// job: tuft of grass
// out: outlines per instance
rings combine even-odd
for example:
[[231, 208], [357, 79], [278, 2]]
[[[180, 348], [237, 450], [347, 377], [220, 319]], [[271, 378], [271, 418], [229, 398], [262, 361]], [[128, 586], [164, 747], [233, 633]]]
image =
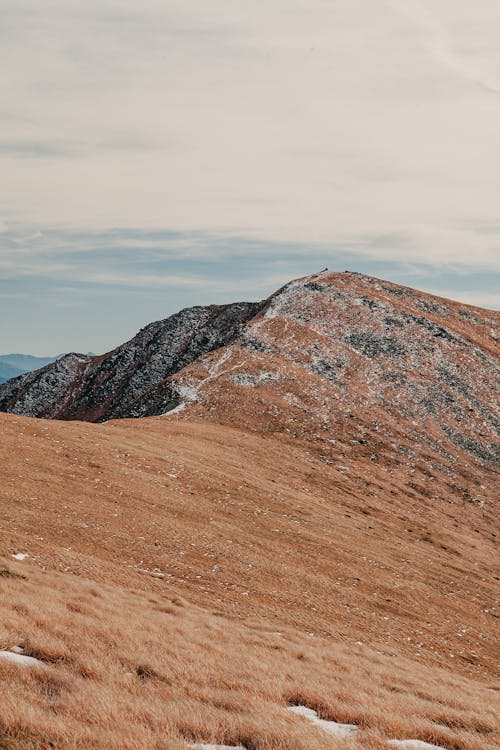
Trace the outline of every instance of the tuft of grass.
[[26, 576], [23, 575], [19, 573], [14, 572], [7, 567], [3, 566], [0, 569], [0, 578], [4, 577], [15, 578], [22, 580], [26, 580]]

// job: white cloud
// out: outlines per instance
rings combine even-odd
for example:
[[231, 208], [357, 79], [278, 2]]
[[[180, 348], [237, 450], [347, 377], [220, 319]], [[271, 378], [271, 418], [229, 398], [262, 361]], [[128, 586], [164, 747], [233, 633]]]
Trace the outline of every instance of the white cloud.
[[14, 237], [13, 240], [16, 244], [26, 246], [26, 243], [30, 243], [43, 238], [43, 234], [39, 229], [27, 235], [20, 237]]

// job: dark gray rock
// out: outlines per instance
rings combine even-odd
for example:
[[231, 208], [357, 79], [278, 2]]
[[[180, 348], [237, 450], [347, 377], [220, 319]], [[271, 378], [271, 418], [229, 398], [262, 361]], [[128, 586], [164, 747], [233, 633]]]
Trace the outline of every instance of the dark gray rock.
[[345, 340], [357, 351], [371, 358], [382, 355], [387, 357], [400, 356], [406, 352], [405, 348], [391, 337], [387, 336], [381, 336], [375, 333], [363, 332], [349, 334]]

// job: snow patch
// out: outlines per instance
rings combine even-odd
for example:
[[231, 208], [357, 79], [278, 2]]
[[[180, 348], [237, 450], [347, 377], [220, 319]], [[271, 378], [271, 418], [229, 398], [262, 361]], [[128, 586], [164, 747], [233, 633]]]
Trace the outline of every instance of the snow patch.
[[242, 745], [234, 746], [223, 745], [207, 744], [193, 744], [189, 746], [195, 750], [246, 750]]
[[16, 553], [11, 556], [15, 559], [21, 561], [25, 560], [29, 555], [26, 553]]
[[184, 399], [188, 402], [195, 402], [199, 400], [199, 394], [196, 388], [188, 385], [178, 385], [177, 390], [180, 397]]
[[209, 376], [201, 381], [200, 385], [204, 385], [218, 377], [219, 377], [240, 368], [244, 367], [247, 362], [246, 358], [243, 362], [238, 362], [234, 365], [223, 370], [219, 369], [231, 358], [234, 350], [234, 346], [228, 346], [219, 358], [208, 367]]
[[350, 724], [344, 724], [333, 721], [324, 720], [318, 717], [318, 715], [316, 711], [305, 706], [297, 705], [299, 706], [290, 706], [288, 710], [297, 715], [304, 717], [325, 731], [339, 738], [347, 738], [352, 737], [358, 733], [359, 729], [356, 725]]
[[299, 281], [291, 281], [281, 290], [280, 294], [276, 295], [272, 300], [264, 314], [264, 318], [274, 318], [282, 315], [286, 308], [291, 297], [293, 298], [295, 290], [303, 285], [303, 283]]
[[27, 656], [17, 653], [10, 651], [0, 651], [0, 661], [8, 662], [16, 665], [22, 667], [38, 667], [43, 666], [43, 662], [33, 657]]
[[419, 740], [413, 739], [409, 739], [405, 740], [388, 740], [388, 744], [401, 750], [445, 750], [445, 748]]
[[181, 403], [176, 407], [163, 414], [162, 416], [170, 415], [181, 412], [186, 408], [188, 404], [199, 402], [199, 394], [196, 388], [186, 385], [180, 385], [176, 384], [177, 395], [181, 398]]

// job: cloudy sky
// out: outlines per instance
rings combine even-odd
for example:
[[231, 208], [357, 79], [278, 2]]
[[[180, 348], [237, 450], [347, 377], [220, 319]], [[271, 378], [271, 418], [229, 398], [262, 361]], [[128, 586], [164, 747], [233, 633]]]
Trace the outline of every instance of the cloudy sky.
[[496, 0], [265, 0], [17, 0], [1, 0], [0, 25], [0, 352], [21, 351], [46, 355], [71, 350], [103, 352], [134, 334], [140, 326], [192, 304], [261, 298], [292, 277], [328, 268], [358, 270], [485, 307], [500, 308], [500, 3]]

